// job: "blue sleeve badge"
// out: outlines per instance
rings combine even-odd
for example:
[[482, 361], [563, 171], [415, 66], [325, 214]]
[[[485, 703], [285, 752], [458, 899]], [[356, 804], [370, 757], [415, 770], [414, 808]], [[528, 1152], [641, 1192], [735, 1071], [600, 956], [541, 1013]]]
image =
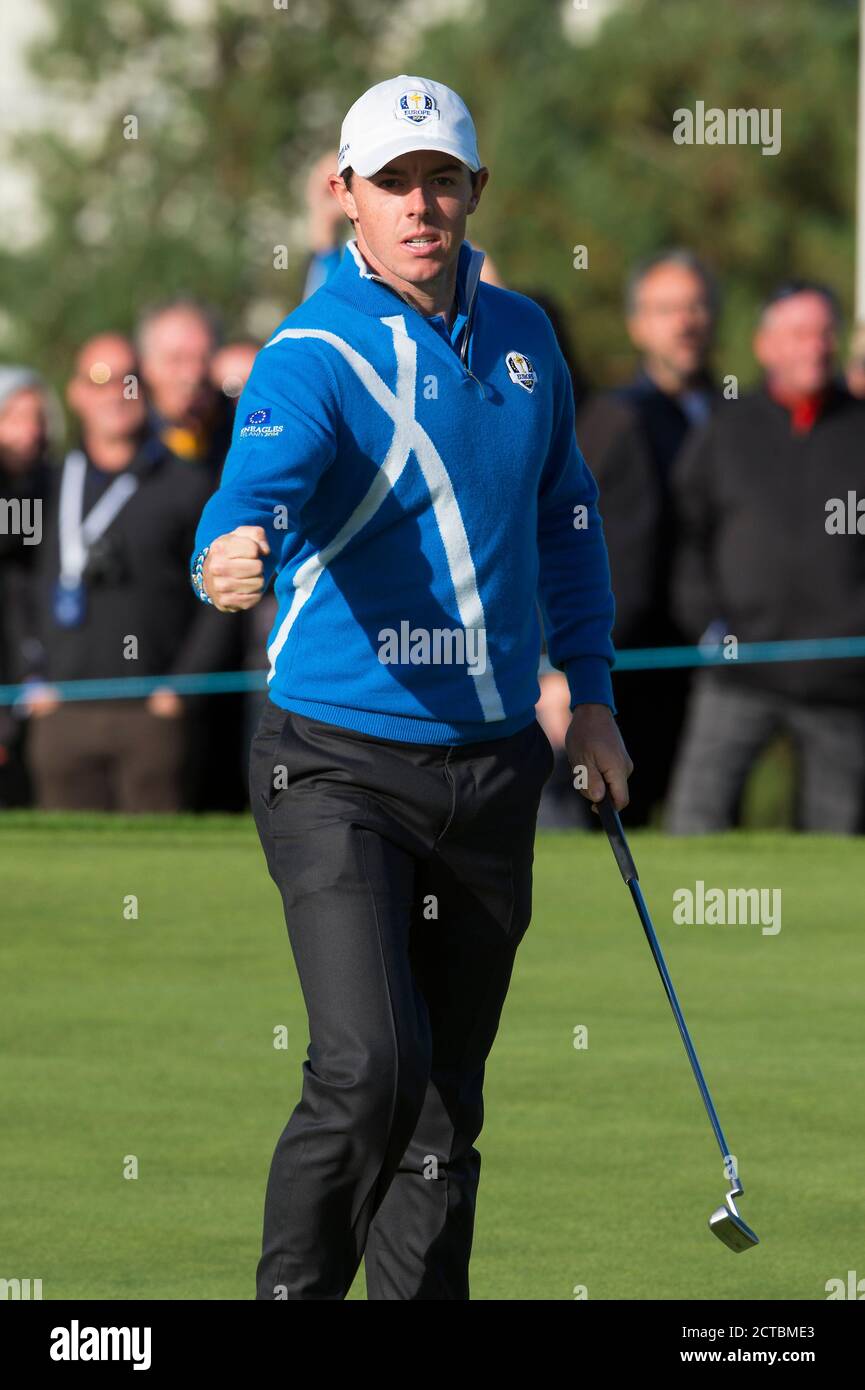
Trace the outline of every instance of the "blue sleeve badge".
[[255, 437], [274, 437], [282, 433], [284, 426], [280, 424], [275, 425], [270, 423], [271, 419], [271, 408], [258, 408], [249, 413], [240, 432], [240, 438]]

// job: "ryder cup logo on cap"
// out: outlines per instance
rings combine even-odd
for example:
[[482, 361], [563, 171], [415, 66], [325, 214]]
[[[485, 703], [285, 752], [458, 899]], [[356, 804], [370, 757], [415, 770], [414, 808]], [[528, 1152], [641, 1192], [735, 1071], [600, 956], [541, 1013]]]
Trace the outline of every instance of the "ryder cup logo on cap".
[[451, 155], [475, 172], [481, 168], [474, 123], [464, 102], [453, 90], [432, 80], [404, 74], [371, 87], [353, 104], [343, 121], [337, 167], [340, 174], [349, 166], [361, 177], [369, 177], [400, 155], [418, 150], [429, 149]]
[[433, 97], [426, 92], [415, 90], [409, 90], [400, 95], [397, 102], [397, 116], [408, 121], [418, 124], [431, 118], [437, 119], [441, 116]]

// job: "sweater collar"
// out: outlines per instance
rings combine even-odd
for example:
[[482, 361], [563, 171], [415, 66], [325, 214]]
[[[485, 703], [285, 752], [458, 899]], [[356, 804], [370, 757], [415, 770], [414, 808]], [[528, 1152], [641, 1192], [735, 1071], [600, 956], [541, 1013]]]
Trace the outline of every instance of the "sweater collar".
[[[372, 313], [379, 314], [381, 302], [379, 289], [373, 290], [373, 286], [382, 286], [390, 294], [395, 294], [416, 313], [421, 313], [405, 296], [371, 268], [359, 249], [356, 238], [350, 238], [338, 269], [326, 288], [348, 295], [354, 303]], [[459, 357], [466, 362], [478, 290], [485, 253], [464, 240], [459, 248], [456, 283], [457, 318], [464, 317], [466, 321]]]

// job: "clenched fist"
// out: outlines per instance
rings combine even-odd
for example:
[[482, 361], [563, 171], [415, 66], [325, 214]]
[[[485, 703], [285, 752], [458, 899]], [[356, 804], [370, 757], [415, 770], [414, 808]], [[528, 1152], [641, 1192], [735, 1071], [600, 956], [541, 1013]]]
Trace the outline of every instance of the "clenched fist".
[[271, 552], [263, 527], [243, 525], [217, 538], [211, 545], [203, 566], [203, 580], [205, 589], [214, 606], [224, 613], [251, 609], [261, 598], [264, 591], [264, 569], [262, 556]]

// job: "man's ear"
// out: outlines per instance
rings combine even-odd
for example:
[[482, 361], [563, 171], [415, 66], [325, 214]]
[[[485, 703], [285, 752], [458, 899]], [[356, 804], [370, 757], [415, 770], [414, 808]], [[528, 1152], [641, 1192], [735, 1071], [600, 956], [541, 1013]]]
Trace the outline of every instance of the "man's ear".
[[339, 203], [343, 212], [352, 223], [359, 217], [354, 197], [346, 185], [341, 175], [331, 174], [328, 181], [332, 193]]
[[480, 200], [482, 192], [489, 178], [489, 171], [484, 165], [478, 170], [471, 175], [472, 187], [472, 193], [467, 205], [467, 213], [473, 213], [476, 209]]

